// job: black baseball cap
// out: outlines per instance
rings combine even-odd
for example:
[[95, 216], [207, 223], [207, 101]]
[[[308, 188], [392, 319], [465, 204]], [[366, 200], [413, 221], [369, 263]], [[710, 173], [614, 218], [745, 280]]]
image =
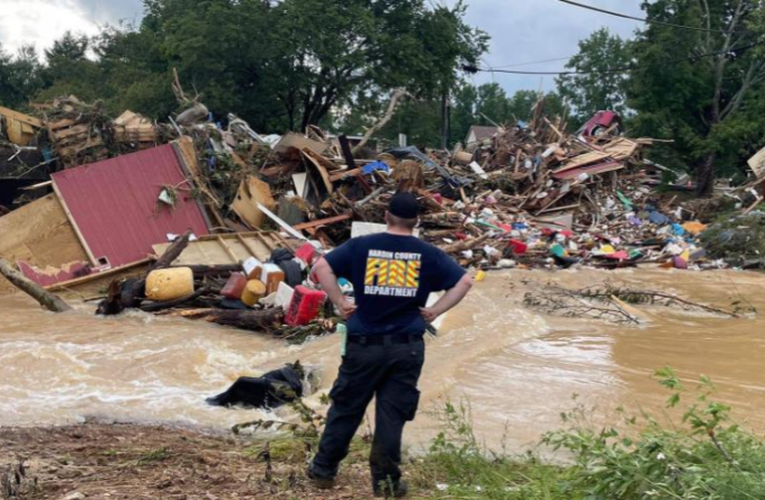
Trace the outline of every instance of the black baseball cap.
[[388, 211], [390, 214], [403, 219], [414, 219], [418, 218], [420, 209], [417, 199], [413, 194], [400, 192], [394, 195], [389, 204]]

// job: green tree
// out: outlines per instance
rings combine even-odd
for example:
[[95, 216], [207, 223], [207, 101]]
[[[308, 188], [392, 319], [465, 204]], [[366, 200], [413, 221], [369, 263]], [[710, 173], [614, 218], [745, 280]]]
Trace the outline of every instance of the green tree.
[[463, 82], [456, 89], [452, 95], [452, 139], [455, 141], [461, 141], [466, 137], [471, 126], [476, 125], [476, 110], [478, 99], [478, 93], [477, 89], [474, 85]]
[[763, 8], [761, 2], [754, 0], [722, 0], [714, 2], [687, 0], [659, 0], [655, 2], [644, 2], [643, 7], [649, 20], [695, 27], [704, 31], [694, 31], [656, 24], [652, 24], [638, 34], [634, 48], [635, 68], [631, 73], [628, 104], [638, 112], [633, 124], [636, 133], [674, 139], [675, 143], [658, 151], [669, 164], [690, 169], [696, 174], [699, 195], [711, 195], [718, 172], [718, 164], [742, 164], [741, 153], [747, 139], [754, 136], [745, 119], [752, 116], [750, 108], [757, 105], [765, 78], [765, 59], [761, 43], [763, 32]]
[[477, 88], [477, 94], [476, 113], [477, 124], [484, 125], [490, 125], [492, 122], [500, 124], [512, 119], [509, 100], [505, 91], [497, 82], [483, 84]]
[[562, 75], [556, 79], [558, 93], [572, 105], [574, 125], [579, 126], [599, 110], [612, 110], [622, 115], [627, 111], [626, 100], [626, 88], [628, 72], [614, 69], [628, 67], [631, 61], [630, 44], [618, 36], [611, 34], [607, 28], [601, 28], [586, 39], [579, 42], [579, 53], [570, 59], [566, 66], [569, 70], [582, 74]]
[[36, 50], [31, 46], [23, 46], [14, 58], [0, 46], [0, 105], [16, 109], [25, 109], [27, 104], [44, 84], [42, 77], [42, 67], [39, 62]]
[[60, 39], [56, 40], [51, 48], [45, 50], [46, 65], [42, 72], [45, 83], [45, 90], [35, 97], [41, 100], [46, 100], [65, 95], [74, 95], [83, 100], [92, 101], [104, 97], [103, 74], [98, 62], [87, 57], [92, 41], [85, 35], [77, 36], [67, 31]]
[[275, 8], [266, 0], [144, 0], [146, 15], [134, 36], [123, 39], [112, 59], [116, 71], [131, 73], [133, 69], [119, 66], [120, 55], [129, 54], [138, 62], [140, 71], [155, 75], [147, 84], [132, 87], [131, 91], [138, 99], [143, 92], [163, 100], [162, 105], [155, 108], [164, 112], [177, 105], [169, 95], [160, 91], [160, 79], [169, 87], [172, 68], [177, 68], [183, 85], [189, 93], [199, 92], [204, 103], [219, 117], [225, 117], [227, 113], [234, 112], [250, 122], [253, 127], [262, 130], [283, 127], [284, 121], [275, 102], [280, 88], [273, 83], [274, 61], [278, 56], [274, 38]]
[[273, 69], [279, 98], [286, 110], [290, 128], [301, 128], [318, 122], [336, 105], [348, 102], [362, 90], [383, 96], [396, 88], [405, 88], [418, 97], [426, 99], [448, 93], [456, 84], [459, 68], [464, 63], [476, 60], [486, 48], [486, 35], [464, 23], [465, 6], [459, 2], [454, 8], [438, 7], [429, 11], [422, 0], [285, 0], [273, 8], [269, 32], [275, 57]]
[[534, 106], [539, 98], [538, 92], [531, 90], [519, 90], [510, 98], [508, 107], [510, 116], [512, 117], [513, 121], [519, 120], [528, 122], [532, 119]]

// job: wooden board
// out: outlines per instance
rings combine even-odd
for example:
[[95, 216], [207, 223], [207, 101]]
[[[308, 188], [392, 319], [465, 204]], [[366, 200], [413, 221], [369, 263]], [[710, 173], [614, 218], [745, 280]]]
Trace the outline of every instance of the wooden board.
[[16, 145], [25, 146], [30, 143], [35, 136], [36, 129], [42, 128], [43, 124], [39, 119], [26, 115], [4, 107], [0, 106], [0, 118], [2, 118], [5, 124], [6, 132], [10, 141]]
[[287, 133], [273, 146], [273, 150], [281, 154], [286, 153], [291, 147], [299, 150], [308, 149], [317, 154], [321, 154], [328, 148], [327, 144], [312, 140], [295, 133]]
[[601, 162], [607, 158], [620, 161], [625, 160], [633, 156], [636, 152], [639, 144], [626, 138], [617, 138], [602, 147], [602, 151], [594, 151], [577, 156], [573, 158], [553, 173], [560, 174], [566, 171]]
[[609, 156], [607, 153], [596, 151], [591, 152], [576, 156], [572, 160], [567, 162], [560, 168], [555, 171], [555, 175], [560, 173], [604, 160]]
[[615, 160], [625, 160], [633, 156], [636, 152], [638, 147], [638, 143], [623, 137], [619, 137], [605, 145], [602, 148], [604, 152], [609, 154], [609, 157]]
[[[51, 194], [16, 210], [0, 219], [0, 256], [13, 263], [22, 260], [37, 267], [60, 267], [73, 262], [83, 261], [88, 262], [88, 257], [81, 245], [64, 211], [55, 195]], [[0, 294], [14, 293], [17, 289], [0, 276]]]
[[761, 150], [751, 158], [747, 161], [749, 166], [755, 174], [758, 179], [762, 179], [765, 175], [765, 148]]
[[154, 261], [147, 259], [138, 262], [115, 268], [110, 270], [50, 286], [45, 289], [54, 292], [66, 300], [71, 299], [82, 299], [106, 294], [110, 283], [114, 280], [120, 280], [134, 277], [138, 278], [143, 277], [148, 273], [149, 269]]
[[327, 191], [331, 195], [333, 192], [334, 188], [328, 172], [320, 160], [319, 161], [320, 156], [313, 153], [310, 150], [306, 149], [301, 151], [302, 156], [303, 155], [306, 160], [308, 160], [307, 165], [312, 165], [317, 172], [319, 173], [322, 180]]
[[273, 211], [276, 204], [268, 184], [254, 177], [250, 177], [242, 181], [235, 199], [231, 205], [231, 209], [248, 225], [254, 229], [261, 228], [266, 218], [265, 214], [259, 209], [257, 204], [260, 203]]
[[[250, 232], [233, 234], [203, 236], [198, 240], [190, 243], [178, 259], [174, 260], [173, 265], [223, 265], [238, 264], [249, 258], [254, 257], [263, 262], [269, 259], [273, 250], [279, 247], [289, 248], [288, 244], [275, 232]], [[161, 256], [169, 248], [170, 244], [153, 245], [156, 255]]]

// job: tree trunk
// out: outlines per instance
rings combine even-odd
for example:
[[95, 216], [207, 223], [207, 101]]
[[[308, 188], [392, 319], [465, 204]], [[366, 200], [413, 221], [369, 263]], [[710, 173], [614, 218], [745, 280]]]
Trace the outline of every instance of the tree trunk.
[[716, 179], [716, 153], [708, 153], [704, 158], [699, 166], [697, 177], [697, 187], [696, 194], [700, 197], [710, 197], [712, 196]]
[[47, 291], [43, 288], [30, 280], [17, 271], [4, 259], [0, 259], [0, 273], [15, 286], [35, 299], [36, 301], [49, 310], [55, 312], [64, 312], [72, 309], [67, 303], [57, 296]]
[[171, 266], [174, 261], [180, 256], [188, 245], [192, 232], [190, 229], [182, 236], [176, 239], [167, 249], [151, 268], [153, 270], [162, 269]]

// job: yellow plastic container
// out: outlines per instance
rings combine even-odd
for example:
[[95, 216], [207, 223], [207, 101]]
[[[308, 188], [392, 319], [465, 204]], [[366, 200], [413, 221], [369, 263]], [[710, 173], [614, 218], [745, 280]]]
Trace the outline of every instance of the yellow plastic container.
[[266, 285], [259, 280], [249, 280], [242, 294], [241, 301], [250, 307], [254, 306], [259, 300], [265, 296], [266, 292]]
[[164, 269], [152, 271], [147, 277], [145, 291], [148, 299], [163, 302], [174, 300], [194, 294], [194, 278], [192, 269], [187, 267]]
[[475, 281], [477, 282], [483, 282], [486, 276], [486, 272], [482, 270], [478, 270], [475, 276]]

